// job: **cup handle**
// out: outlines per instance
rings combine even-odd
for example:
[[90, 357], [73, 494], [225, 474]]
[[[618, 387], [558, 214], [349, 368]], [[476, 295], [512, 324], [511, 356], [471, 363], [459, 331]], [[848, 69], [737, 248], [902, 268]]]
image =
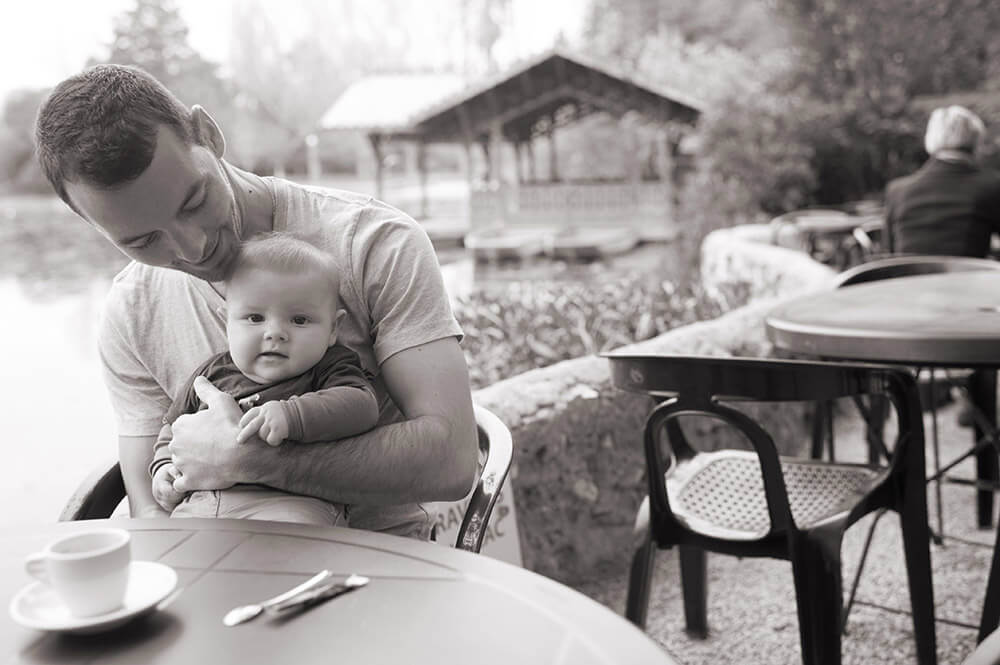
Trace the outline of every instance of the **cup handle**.
[[46, 564], [46, 556], [42, 553], [35, 553], [28, 556], [25, 561], [25, 569], [28, 574], [44, 583], [49, 584], [49, 579]]

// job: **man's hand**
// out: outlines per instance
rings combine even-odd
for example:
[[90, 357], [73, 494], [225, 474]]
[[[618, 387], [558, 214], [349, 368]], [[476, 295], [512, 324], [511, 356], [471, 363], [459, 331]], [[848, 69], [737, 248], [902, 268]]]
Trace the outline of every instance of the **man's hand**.
[[172, 462], [160, 465], [152, 479], [152, 490], [153, 496], [159, 506], [169, 513], [179, 504], [184, 497], [183, 493], [177, 491], [174, 487], [174, 482], [181, 476]]
[[242, 411], [231, 396], [219, 390], [203, 377], [197, 377], [193, 384], [195, 392], [208, 408], [178, 417], [172, 425], [173, 438], [169, 446], [173, 462], [182, 476], [174, 482], [174, 489], [183, 493], [196, 490], [212, 490], [225, 489], [245, 480], [240, 476], [243, 470], [243, 456], [254, 452], [236, 443]]
[[279, 446], [289, 435], [289, 425], [283, 405], [277, 401], [272, 401], [257, 407], [253, 407], [244, 414], [239, 423], [241, 429], [236, 439], [238, 444], [242, 444], [256, 434], [260, 438], [272, 446]]

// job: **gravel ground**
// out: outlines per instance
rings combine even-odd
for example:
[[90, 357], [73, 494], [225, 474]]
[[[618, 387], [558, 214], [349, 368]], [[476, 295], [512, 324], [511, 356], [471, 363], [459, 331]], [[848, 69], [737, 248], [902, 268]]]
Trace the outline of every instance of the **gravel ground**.
[[[681, 665], [741, 663], [768, 664], [801, 663], [791, 566], [788, 562], [710, 554], [708, 562], [709, 587], [708, 610], [710, 635], [702, 641], [685, 634], [677, 558], [674, 550], [659, 552], [646, 631]], [[931, 548], [935, 600], [938, 662], [942, 665], [959, 664], [974, 648], [995, 532], [976, 528], [973, 489], [947, 483], [943, 485], [944, 545]], [[889, 514], [879, 522], [842, 644], [844, 664], [915, 663], [915, 648], [898, 518]], [[622, 566], [602, 578], [578, 587], [580, 591], [623, 614], [629, 554], [623, 553]], [[937, 411], [943, 460], [954, 459], [971, 441], [971, 432], [956, 425], [957, 405], [953, 402]], [[843, 548], [845, 599], [872, 517], [867, 517], [847, 531]], [[837, 456], [858, 461], [864, 455], [860, 428], [840, 413], [836, 428]], [[974, 476], [974, 463], [970, 460], [958, 466], [954, 473], [965, 478]], [[936, 505], [930, 500], [932, 524], [936, 524]], [[925, 418], [930, 439], [930, 415]], [[928, 441], [928, 465], [932, 458]]]

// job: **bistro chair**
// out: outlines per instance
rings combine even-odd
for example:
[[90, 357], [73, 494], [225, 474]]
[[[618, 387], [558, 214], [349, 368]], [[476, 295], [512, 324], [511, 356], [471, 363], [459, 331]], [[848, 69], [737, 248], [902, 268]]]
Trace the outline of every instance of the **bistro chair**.
[[[456, 540], [455, 548], [478, 553], [481, 549], [490, 517], [510, 468], [513, 454], [512, 438], [509, 430], [497, 416], [485, 408], [474, 405], [477, 426], [480, 457], [480, 475], [471, 495]], [[119, 463], [115, 460], [113, 464], [99, 468], [84, 480], [65, 505], [60, 516], [60, 521], [71, 521], [91, 519], [101, 519], [110, 517], [126, 495]]]
[[[636, 520], [637, 545], [630, 572], [625, 618], [644, 628], [656, 549], [678, 545], [686, 624], [691, 634], [707, 635], [705, 551], [790, 560], [796, 592], [802, 657], [804, 664], [839, 664], [843, 607], [840, 547], [845, 530], [866, 514], [888, 507], [900, 514], [919, 664], [936, 663], [935, 629], [924, 474], [924, 440], [919, 398], [913, 375], [903, 370], [880, 365], [738, 358], [608, 354], [613, 385], [621, 389], [650, 395], [657, 401], [643, 428], [649, 493], [640, 506]], [[772, 435], [740, 405], [756, 401], [764, 409], [782, 409], [780, 402], [813, 402], [860, 395], [884, 395], [895, 408], [898, 434], [892, 452], [878, 464], [850, 464], [780, 456]], [[745, 437], [750, 450], [728, 448], [707, 452], [692, 446], [693, 419], [723, 422]]]

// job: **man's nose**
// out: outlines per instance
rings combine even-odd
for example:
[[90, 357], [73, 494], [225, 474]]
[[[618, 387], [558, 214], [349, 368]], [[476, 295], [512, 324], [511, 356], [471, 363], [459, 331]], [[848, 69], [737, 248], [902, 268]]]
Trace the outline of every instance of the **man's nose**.
[[188, 225], [175, 233], [174, 238], [177, 256], [182, 260], [188, 263], [196, 264], [201, 262], [205, 258], [204, 253], [206, 249], [207, 235], [202, 229], [192, 225]]

